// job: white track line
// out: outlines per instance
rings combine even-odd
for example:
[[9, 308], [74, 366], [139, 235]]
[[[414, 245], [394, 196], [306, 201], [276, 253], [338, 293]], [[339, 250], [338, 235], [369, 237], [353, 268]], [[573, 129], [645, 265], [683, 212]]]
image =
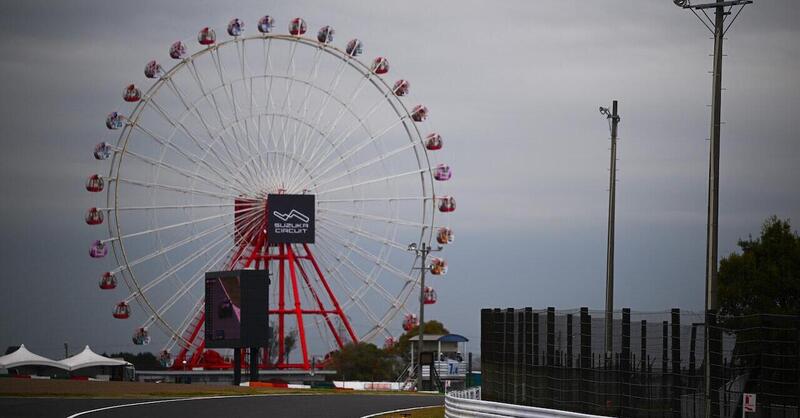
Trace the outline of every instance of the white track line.
[[380, 412], [373, 414], [367, 415], [360, 418], [371, 418], [378, 417], [384, 415], [392, 414], [402, 412], [423, 409], [440, 407], [445, 405], [434, 405], [432, 406], [426, 406], [409, 408], [393, 410], [389, 411]]
[[117, 405], [84, 411], [68, 416], [67, 418], [74, 418], [98, 412], [114, 409], [153, 404], [177, 402], [200, 400], [227, 399], [232, 398], [255, 397], [266, 397], [304, 395], [305, 394], [261, 394], [257, 395], [240, 395], [218, 396], [184, 398], [167, 399], [118, 405]]

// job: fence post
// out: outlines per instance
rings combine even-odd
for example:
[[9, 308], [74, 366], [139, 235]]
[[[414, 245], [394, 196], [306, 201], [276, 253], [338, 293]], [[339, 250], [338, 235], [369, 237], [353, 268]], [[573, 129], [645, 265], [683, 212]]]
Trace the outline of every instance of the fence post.
[[525, 363], [524, 367], [525, 379], [525, 391], [524, 398], [526, 402], [525, 404], [533, 406], [533, 357], [535, 353], [532, 351], [533, 347], [533, 338], [532, 329], [533, 313], [531, 307], [526, 307], [524, 312], [525, 320], [524, 332], [525, 340]]
[[494, 352], [496, 353], [494, 356], [495, 370], [494, 397], [492, 401], [502, 402], [505, 388], [505, 354], [504, 350], [505, 332], [505, 314], [501, 309], [497, 308], [494, 312], [495, 319], [494, 324]]
[[487, 378], [492, 374], [493, 360], [493, 355], [494, 351], [491, 345], [492, 340], [491, 333], [491, 309], [485, 308], [481, 310], [481, 342], [480, 346], [481, 350], [482, 388], [484, 395], [488, 391], [491, 393], [490, 379]]
[[630, 406], [630, 381], [631, 373], [630, 326], [630, 308], [622, 308], [622, 321], [621, 348], [620, 371], [622, 379], [621, 378], [622, 393], [620, 398], [621, 402], [621, 415], [625, 417], [629, 416], [628, 409]]
[[[585, 404], [591, 401], [589, 393], [590, 386], [588, 379], [590, 375], [590, 371], [592, 359], [591, 348], [591, 317], [588, 313], [588, 308], [582, 307], [580, 310], [580, 331], [581, 335], [580, 340], [580, 367], [581, 397]], [[583, 411], [590, 410], [584, 406]]]
[[668, 336], [668, 321], [662, 321], [662, 363], [660, 393], [659, 407], [663, 410], [668, 406], [663, 404], [665, 399], [669, 399], [668, 382], [668, 363], [669, 353], [668, 349], [669, 345]]
[[505, 335], [504, 344], [504, 373], [503, 402], [509, 403], [513, 403], [513, 379], [512, 374], [514, 370], [513, 362], [515, 345], [514, 344], [514, 308], [507, 308], [505, 312], [504, 335]]
[[516, 313], [515, 341], [514, 382], [514, 394], [515, 404], [525, 405], [525, 379], [524, 374], [525, 370], [524, 366], [525, 356], [525, 323], [524, 310], [518, 310]]
[[680, 333], [681, 329], [680, 324], [680, 309], [675, 308], [671, 310], [672, 334], [672, 377], [671, 381], [672, 403], [672, 415], [678, 417], [681, 415], [681, 387], [683, 386], [681, 380], [681, 352]]
[[567, 352], [566, 367], [571, 368], [573, 367], [573, 314], [566, 314], [566, 324], [567, 326], [566, 331], [567, 335], [566, 348]]
[[547, 322], [547, 334], [546, 349], [547, 351], [546, 356], [547, 378], [548, 376], [547, 386], [548, 406], [553, 408], [555, 397], [555, 392], [553, 387], [554, 375], [556, 370], [555, 357], [555, 307], [548, 307], [546, 320]]

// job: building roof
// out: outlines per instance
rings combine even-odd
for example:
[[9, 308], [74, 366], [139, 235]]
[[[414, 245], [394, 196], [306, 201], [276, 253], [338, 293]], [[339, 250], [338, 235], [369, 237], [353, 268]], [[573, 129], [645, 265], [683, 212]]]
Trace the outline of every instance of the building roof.
[[15, 351], [7, 355], [0, 357], [0, 367], [7, 369], [24, 366], [48, 366], [68, 370], [68, 368], [60, 362], [32, 353], [23, 344]]
[[[461, 335], [455, 334], [448, 334], [444, 335], [432, 334], [423, 334], [423, 341], [444, 342], [455, 342], [457, 343], [462, 342], [466, 342], [469, 340]], [[409, 337], [409, 341], [417, 341], [419, 340], [418, 336], [414, 336], [410, 338]]]
[[126, 361], [114, 359], [102, 356], [92, 351], [90, 347], [87, 345], [82, 352], [60, 361], [60, 362], [66, 369], [71, 371], [88, 367], [105, 366], [127, 366], [132, 364]]

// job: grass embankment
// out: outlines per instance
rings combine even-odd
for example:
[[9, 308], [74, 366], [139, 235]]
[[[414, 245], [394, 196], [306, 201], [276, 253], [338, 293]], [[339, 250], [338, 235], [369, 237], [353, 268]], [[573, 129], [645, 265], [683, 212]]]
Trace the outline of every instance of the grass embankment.
[[444, 418], [444, 406], [439, 406], [437, 407], [432, 407], [428, 408], [416, 409], [404, 412], [398, 412], [379, 416], [379, 418]]

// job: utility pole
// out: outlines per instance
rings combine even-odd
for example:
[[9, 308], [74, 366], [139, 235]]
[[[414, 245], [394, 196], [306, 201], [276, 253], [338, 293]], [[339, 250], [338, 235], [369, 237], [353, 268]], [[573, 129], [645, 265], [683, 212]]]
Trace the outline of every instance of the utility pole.
[[414, 243], [409, 244], [407, 250], [415, 253], [421, 260], [421, 266], [417, 269], [421, 270], [420, 286], [419, 309], [418, 343], [417, 345], [418, 349], [416, 354], [417, 360], [417, 373], [416, 380], [417, 386], [417, 391], [420, 391], [422, 387], [422, 358], [424, 327], [424, 305], [425, 279], [427, 267], [427, 258], [430, 252], [443, 250], [441, 246], [435, 249], [431, 248], [427, 243], [423, 242], [419, 247]]
[[[704, 360], [705, 418], [711, 418], [719, 415], [712, 407], [712, 400], [717, 397], [717, 390], [712, 387], [712, 374], [717, 375], [712, 368], [718, 368], [720, 363], [721, 339], [720, 330], [712, 325], [716, 322], [716, 315], [719, 308], [718, 295], [718, 237], [720, 149], [721, 105], [723, 43], [724, 36], [747, 4], [752, 4], [754, 0], [722, 0], [701, 4], [692, 4], [692, 0], [672, 0], [679, 7], [690, 10], [713, 35], [714, 39], [713, 69], [709, 161], [707, 229], [705, 301], [706, 325], [704, 341]], [[715, 15], [713, 21], [707, 12], [713, 8]], [[734, 16], [726, 26], [727, 16]], [[717, 349], [712, 349], [711, 344], [715, 344]]]
[[616, 99], [612, 103], [612, 108], [610, 112], [608, 108], [600, 107], [600, 113], [606, 116], [610, 123], [611, 139], [609, 192], [608, 219], [607, 254], [606, 282], [605, 317], [605, 352], [609, 354], [613, 352], [613, 306], [614, 284], [614, 249], [615, 227], [616, 166], [617, 127], [620, 120], [618, 113], [618, 103]]

